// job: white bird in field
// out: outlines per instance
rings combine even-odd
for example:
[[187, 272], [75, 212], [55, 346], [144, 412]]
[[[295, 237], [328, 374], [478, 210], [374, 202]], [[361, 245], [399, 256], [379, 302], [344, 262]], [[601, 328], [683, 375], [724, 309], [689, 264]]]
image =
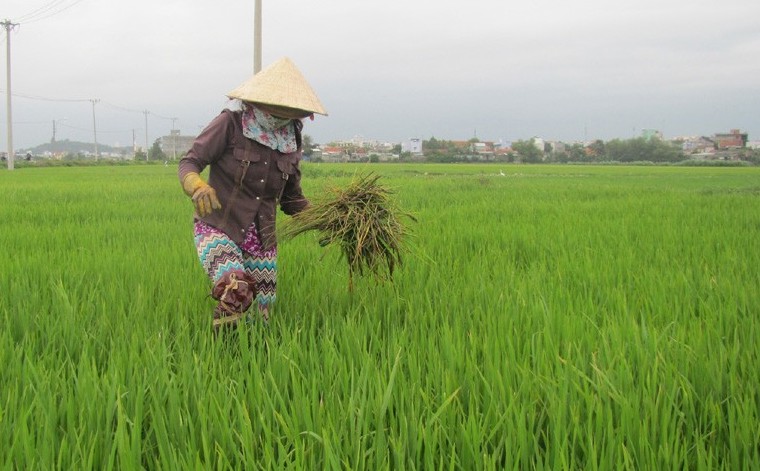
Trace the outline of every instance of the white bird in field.
[[505, 176], [504, 172], [501, 170], [500, 169], [500, 174], [501, 176]]

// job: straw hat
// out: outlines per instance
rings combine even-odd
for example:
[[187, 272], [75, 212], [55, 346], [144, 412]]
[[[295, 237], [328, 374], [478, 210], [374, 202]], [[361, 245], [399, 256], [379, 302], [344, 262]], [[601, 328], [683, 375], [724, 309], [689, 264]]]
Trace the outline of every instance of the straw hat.
[[231, 98], [236, 98], [244, 101], [287, 108], [325, 115], [327, 114], [316, 94], [292, 61], [285, 57], [278, 60], [259, 72], [226, 95]]

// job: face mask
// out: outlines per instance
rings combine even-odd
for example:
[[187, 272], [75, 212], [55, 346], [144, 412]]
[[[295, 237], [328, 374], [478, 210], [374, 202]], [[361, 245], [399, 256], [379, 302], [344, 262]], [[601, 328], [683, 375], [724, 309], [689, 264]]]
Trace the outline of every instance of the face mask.
[[291, 119], [274, 117], [274, 116], [253, 106], [245, 105], [242, 116], [242, 126], [244, 136], [283, 153], [290, 153], [297, 151], [296, 131]]
[[293, 119], [287, 118], [283, 118], [277, 117], [252, 105], [246, 105], [246, 109], [245, 111], [252, 114], [255, 120], [261, 129], [268, 131], [273, 131], [281, 128], [291, 123]]

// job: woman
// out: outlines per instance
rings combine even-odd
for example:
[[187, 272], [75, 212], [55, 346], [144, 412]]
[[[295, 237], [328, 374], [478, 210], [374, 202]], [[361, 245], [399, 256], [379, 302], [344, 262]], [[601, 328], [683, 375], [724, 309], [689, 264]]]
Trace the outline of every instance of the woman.
[[[185, 193], [190, 196], [195, 207], [194, 239], [200, 261], [213, 283], [211, 296], [218, 301], [213, 313], [213, 327], [215, 332], [224, 327], [235, 327], [255, 300], [264, 319], [268, 320], [270, 307], [276, 297], [276, 252], [275, 217], [278, 204], [285, 214], [293, 215], [304, 209], [309, 203], [301, 191], [299, 165], [301, 153], [303, 118], [326, 113], [317, 96], [291, 61], [285, 57], [260, 72], [228, 94], [229, 98], [241, 100], [241, 109], [237, 111], [226, 109], [201, 132], [186, 155], [180, 161], [178, 175]], [[209, 169], [208, 183], [199, 175], [208, 165]]]

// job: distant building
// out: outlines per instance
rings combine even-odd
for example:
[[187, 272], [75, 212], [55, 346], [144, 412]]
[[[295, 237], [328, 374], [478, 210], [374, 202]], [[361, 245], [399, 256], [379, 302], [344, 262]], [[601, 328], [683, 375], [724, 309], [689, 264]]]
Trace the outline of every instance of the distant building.
[[408, 152], [412, 154], [422, 154], [423, 150], [422, 149], [422, 140], [418, 138], [411, 138], [401, 143], [401, 152]]
[[547, 141], [548, 147], [552, 153], [562, 153], [566, 152], [567, 147], [565, 143], [560, 141], [549, 141], [548, 143]]
[[715, 149], [715, 143], [709, 138], [702, 136], [690, 137], [680, 139], [681, 147], [685, 153], [694, 154], [705, 154], [714, 153]]
[[495, 144], [495, 149], [499, 150], [502, 149], [511, 149], [512, 143], [510, 140], [504, 139], [499, 139]]
[[494, 142], [476, 142], [472, 144], [471, 149], [475, 154], [479, 160], [486, 160], [486, 161], [494, 159]]
[[348, 156], [344, 152], [344, 148], [337, 146], [323, 146], [320, 150], [320, 158], [325, 162], [348, 162]]
[[194, 136], [182, 136], [179, 130], [172, 130], [168, 136], [163, 136], [159, 138], [159, 145], [163, 153], [170, 158], [181, 158], [189, 151], [196, 137]]
[[713, 140], [717, 149], [723, 149], [742, 148], [746, 147], [748, 140], [748, 133], [741, 133], [739, 129], [733, 129], [728, 133], [719, 133], [714, 135]]
[[545, 152], [546, 147], [545, 146], [545, 141], [543, 138], [537, 137], [533, 137], [532, 140], [534, 146], [541, 152]]

